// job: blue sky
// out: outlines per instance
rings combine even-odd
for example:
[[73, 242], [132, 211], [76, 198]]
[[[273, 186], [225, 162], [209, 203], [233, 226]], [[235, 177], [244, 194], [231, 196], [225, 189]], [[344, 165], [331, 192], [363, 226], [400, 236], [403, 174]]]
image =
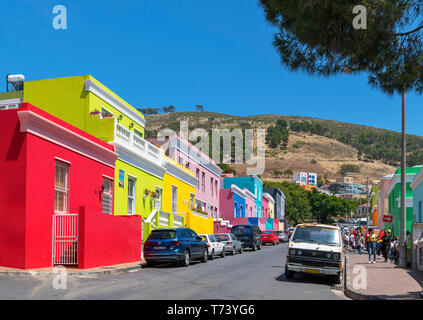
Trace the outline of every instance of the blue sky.
[[[243, 116], [261, 114], [299, 115], [361, 124], [398, 131], [401, 129], [401, 100], [399, 96], [390, 97], [368, 87], [366, 75], [354, 76], [341, 75], [333, 78], [311, 77], [303, 73], [289, 73], [281, 64], [276, 51], [271, 44], [274, 30], [265, 20], [256, 0], [217, 0], [209, 1], [187, 0], [153, 0], [115, 1], [98, 0], [44, 1], [15, 0], [2, 3], [0, 14], [0, 78], [9, 73], [23, 73], [30, 80], [88, 74], [92, 75], [137, 108], [149, 107], [158, 108], [172, 104], [179, 111], [192, 111], [198, 103], [205, 106], [205, 110]], [[423, 135], [420, 119], [423, 115], [420, 105], [423, 98], [411, 93], [407, 96], [407, 130], [409, 134]], [[55, 30], [52, 26], [54, 15], [52, 11], [55, 5], [64, 5], [67, 9], [67, 30]]]

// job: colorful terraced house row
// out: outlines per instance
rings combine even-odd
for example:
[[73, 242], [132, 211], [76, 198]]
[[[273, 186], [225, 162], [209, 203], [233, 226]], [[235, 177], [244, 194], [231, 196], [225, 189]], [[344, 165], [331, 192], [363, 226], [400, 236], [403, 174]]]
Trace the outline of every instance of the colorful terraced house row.
[[[4, 195], [0, 200], [0, 222], [3, 228], [0, 237], [0, 266], [29, 269], [47, 267], [58, 264], [71, 264], [84, 268], [139, 261], [142, 257], [142, 243], [155, 228], [188, 227], [200, 234], [230, 231], [231, 225], [240, 222], [231, 218], [257, 218], [247, 223], [259, 224], [262, 229], [278, 229], [282, 225], [270, 221], [276, 220], [274, 200], [269, 194], [263, 196], [263, 182], [257, 177], [239, 177], [231, 182], [221, 179], [222, 172], [215, 162], [187, 141], [174, 134], [170, 139], [169, 147], [165, 150], [157, 142], [144, 140], [145, 119], [141, 113], [90, 75], [24, 82], [16, 91], [0, 93], [0, 123], [3, 139], [0, 145], [1, 164], [0, 187]], [[241, 187], [245, 206], [240, 216], [226, 217], [223, 213], [229, 204], [219, 196], [229, 184]]]

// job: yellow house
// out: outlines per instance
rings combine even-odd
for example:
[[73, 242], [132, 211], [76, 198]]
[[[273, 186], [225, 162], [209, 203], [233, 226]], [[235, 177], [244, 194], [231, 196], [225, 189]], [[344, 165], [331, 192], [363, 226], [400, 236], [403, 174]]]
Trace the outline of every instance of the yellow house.
[[183, 219], [183, 226], [193, 229], [197, 233], [213, 233], [214, 226], [213, 223], [213, 218], [208, 216], [206, 212], [199, 212], [195, 211], [196, 203], [196, 188], [198, 181], [195, 173], [189, 170], [175, 161], [164, 155], [164, 166], [166, 169], [164, 180], [163, 205], [163, 211], [173, 213], [176, 217], [176, 219], [181, 218]]

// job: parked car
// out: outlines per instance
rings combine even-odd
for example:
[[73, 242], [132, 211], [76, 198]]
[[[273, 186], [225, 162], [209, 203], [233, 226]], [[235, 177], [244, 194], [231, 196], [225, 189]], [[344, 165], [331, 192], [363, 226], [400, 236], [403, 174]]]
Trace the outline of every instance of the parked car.
[[231, 228], [231, 232], [236, 235], [237, 238], [241, 241], [244, 248], [248, 247], [255, 251], [258, 249], [260, 250], [262, 245], [261, 231], [258, 226], [254, 225], [236, 225]]
[[230, 252], [233, 256], [234, 255], [238, 252], [243, 254], [243, 251], [242, 242], [238, 240], [238, 239], [235, 234], [230, 233], [224, 234], [226, 233], [222, 233], [220, 234], [216, 234], [215, 237], [218, 241], [225, 244], [225, 248], [226, 252]]
[[288, 241], [288, 237], [286, 232], [284, 231], [280, 230], [278, 231], [274, 231], [274, 232], [277, 236], [278, 234], [279, 242], [286, 242]]
[[198, 236], [201, 236], [203, 241], [207, 243], [208, 249], [208, 253], [209, 259], [214, 260], [214, 259], [216, 255], [220, 255], [222, 258], [225, 257], [226, 250], [225, 249], [225, 243], [221, 242], [218, 241], [215, 237], [215, 235], [209, 234], [201, 234]]
[[186, 228], [162, 229], [161, 228], [152, 231], [144, 245], [144, 258], [149, 265], [153, 265], [159, 262], [176, 262], [186, 267], [189, 266], [191, 260], [199, 260], [204, 263], [208, 261], [208, 250], [207, 243], [203, 241], [201, 237], [196, 234], [192, 229]]
[[289, 242], [288, 253], [286, 257], [285, 273], [286, 279], [293, 279], [296, 273], [305, 273], [315, 275], [322, 275], [332, 277], [335, 283], [339, 284], [343, 281], [344, 265], [344, 254], [343, 241], [340, 228], [332, 225], [310, 224], [301, 224], [296, 227], [292, 237]]
[[280, 244], [279, 243], [279, 238], [277, 234], [276, 234], [271, 230], [265, 230], [267, 231], [263, 231], [261, 235], [263, 244], [270, 243], [274, 245]]

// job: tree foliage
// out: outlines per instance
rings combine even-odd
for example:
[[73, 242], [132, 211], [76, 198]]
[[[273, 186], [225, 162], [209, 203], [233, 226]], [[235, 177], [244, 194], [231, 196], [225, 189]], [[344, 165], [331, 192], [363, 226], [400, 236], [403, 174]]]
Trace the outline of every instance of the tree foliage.
[[[415, 89], [418, 93], [423, 93], [423, 65], [422, 61], [423, 51], [423, 18], [421, 14], [423, 7], [422, 0], [313, 0], [258, 0], [264, 10], [266, 19], [279, 30], [274, 36], [273, 43], [279, 53], [283, 65], [287, 66], [292, 71], [302, 70], [309, 74], [324, 76], [329, 76], [343, 72], [353, 74], [363, 72], [368, 72], [368, 81], [370, 85], [388, 94]], [[354, 14], [352, 9], [358, 5], [365, 6], [367, 13], [367, 29], [357, 29], [353, 27]]]
[[264, 188], [268, 188], [277, 187], [281, 189], [285, 195], [286, 199], [285, 206], [285, 218], [293, 225], [313, 219], [319, 223], [330, 223], [335, 217], [344, 216], [353, 210], [355, 210], [358, 205], [356, 201], [351, 201], [321, 193], [314, 189], [308, 192], [295, 184], [287, 182], [276, 182], [264, 181]]
[[271, 148], [277, 148], [281, 142], [288, 143], [289, 132], [287, 126], [288, 126], [286, 121], [282, 119], [276, 121], [276, 125], [275, 126], [271, 126], [267, 129], [266, 136], [265, 138]]

